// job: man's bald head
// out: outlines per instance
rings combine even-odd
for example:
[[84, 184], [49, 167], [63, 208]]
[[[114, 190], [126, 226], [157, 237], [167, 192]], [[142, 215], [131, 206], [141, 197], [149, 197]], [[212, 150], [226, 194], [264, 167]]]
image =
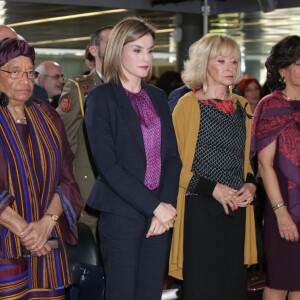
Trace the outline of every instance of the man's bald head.
[[18, 36], [14, 29], [6, 25], [0, 25], [0, 40], [2, 40], [6, 38], [18, 38]]
[[35, 80], [35, 83], [45, 88], [48, 94], [48, 97], [52, 99], [52, 98], [61, 94], [63, 88], [64, 82], [64, 74], [62, 73], [62, 69], [60, 65], [56, 62], [52, 61], [43, 61], [45, 62], [41, 62], [37, 67], [36, 70], [39, 74]]

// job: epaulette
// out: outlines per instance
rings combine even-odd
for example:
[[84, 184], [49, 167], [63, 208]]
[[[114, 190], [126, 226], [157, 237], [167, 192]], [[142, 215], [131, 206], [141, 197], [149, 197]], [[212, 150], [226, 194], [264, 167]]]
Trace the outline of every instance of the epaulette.
[[79, 82], [84, 81], [88, 79], [88, 76], [86, 75], [80, 75], [82, 76], [77, 76], [73, 78], [74, 81]]

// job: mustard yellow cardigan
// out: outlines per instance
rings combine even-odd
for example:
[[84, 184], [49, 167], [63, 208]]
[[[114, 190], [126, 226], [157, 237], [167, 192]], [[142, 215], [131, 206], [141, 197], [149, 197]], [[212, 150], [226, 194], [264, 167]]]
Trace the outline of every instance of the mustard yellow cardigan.
[[[182, 163], [182, 168], [180, 176], [179, 189], [177, 201], [177, 216], [173, 231], [173, 235], [169, 263], [169, 275], [179, 279], [183, 279], [183, 244], [185, 197], [188, 186], [193, 174], [191, 170], [195, 152], [200, 123], [200, 111], [197, 99], [193, 92], [189, 92], [180, 99], [173, 112], [173, 122], [178, 144], [178, 148]], [[257, 263], [257, 254], [254, 215], [253, 206], [251, 205], [246, 208], [246, 223], [245, 240], [244, 263], [248, 265]], [[247, 117], [245, 122], [246, 130], [246, 137], [244, 167], [244, 179], [246, 179], [247, 173], [253, 173], [250, 163], [249, 155], [250, 153], [251, 126], [251, 120]], [[239, 101], [246, 110], [247, 114], [251, 114], [250, 107], [247, 103], [246, 99], [237, 95], [233, 96]]]

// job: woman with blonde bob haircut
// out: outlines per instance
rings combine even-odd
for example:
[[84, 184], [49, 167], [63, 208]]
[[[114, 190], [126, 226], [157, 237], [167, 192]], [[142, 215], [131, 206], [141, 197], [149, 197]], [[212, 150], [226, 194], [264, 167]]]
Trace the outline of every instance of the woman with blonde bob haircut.
[[[173, 121], [178, 144], [179, 153], [183, 164], [180, 177], [179, 192], [177, 200], [177, 218], [175, 223], [171, 253], [169, 274], [180, 279], [184, 279], [184, 300], [197, 300], [200, 294], [204, 300], [246, 300], [246, 269], [244, 262], [248, 264], [252, 263], [248, 251], [244, 256], [244, 248], [246, 221], [246, 207], [253, 222], [253, 207], [248, 205], [253, 201], [255, 191], [254, 178], [249, 159], [251, 130], [250, 109], [246, 99], [232, 93], [231, 87], [238, 79], [240, 75], [240, 51], [237, 43], [231, 37], [215, 34], [208, 34], [200, 39], [194, 46], [189, 59], [185, 62], [182, 77], [185, 84], [192, 89], [180, 99], [173, 112]], [[256, 263], [254, 250], [252, 257]]]
[[176, 201], [181, 163], [179, 158], [173, 126], [167, 103], [166, 94], [161, 90], [142, 81], [149, 76], [152, 66], [155, 28], [142, 18], [131, 17], [122, 20], [113, 28], [107, 47], [104, 62], [104, 74], [106, 82], [89, 92], [86, 111], [86, 125], [92, 153], [99, 176], [87, 204], [101, 212], [99, 227], [102, 254], [106, 279], [106, 300], [161, 300], [162, 286], [170, 248], [171, 232], [176, 216]]
[[184, 63], [184, 69], [182, 73], [182, 79], [189, 88], [192, 89], [198, 88], [203, 86], [203, 84], [207, 84], [207, 73], [208, 63], [210, 59], [213, 59], [220, 55], [231, 55], [236, 58], [237, 66], [237, 72], [233, 83], [238, 82], [241, 77], [240, 62], [241, 55], [239, 47], [237, 43], [231, 38], [225, 35], [207, 34], [202, 39], [198, 41], [197, 46], [193, 48], [193, 55], [191, 55], [189, 60]]

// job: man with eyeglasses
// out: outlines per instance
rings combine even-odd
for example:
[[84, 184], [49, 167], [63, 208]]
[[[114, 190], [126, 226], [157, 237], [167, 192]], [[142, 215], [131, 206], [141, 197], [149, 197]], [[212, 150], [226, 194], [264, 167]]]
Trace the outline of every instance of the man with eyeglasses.
[[41, 63], [36, 67], [37, 76], [35, 80], [35, 83], [45, 88], [47, 92], [48, 96], [48, 102], [52, 107], [57, 108], [59, 99], [64, 85], [64, 74], [62, 73], [62, 69], [60, 65], [56, 62], [52, 61], [45, 61]]
[[[82, 75], [68, 80], [64, 86], [57, 110], [61, 117], [64, 123], [68, 139], [75, 157], [73, 163], [75, 177], [85, 202], [89, 195], [95, 182], [97, 176], [95, 169], [94, 163], [91, 157], [84, 121], [85, 105], [86, 98], [90, 90], [104, 81], [102, 73], [102, 65], [107, 43], [113, 26], [107, 26], [98, 29], [92, 33], [88, 44], [90, 53], [95, 59], [95, 66], [88, 75]], [[96, 232], [97, 231], [98, 213], [85, 205], [84, 213], [80, 220], [90, 226], [96, 239], [98, 240]]]

